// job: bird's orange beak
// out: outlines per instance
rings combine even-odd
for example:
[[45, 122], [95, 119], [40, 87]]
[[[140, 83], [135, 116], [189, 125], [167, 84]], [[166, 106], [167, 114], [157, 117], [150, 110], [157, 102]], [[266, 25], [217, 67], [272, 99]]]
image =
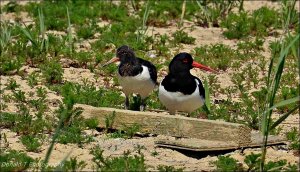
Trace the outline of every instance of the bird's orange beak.
[[120, 58], [116, 57], [113, 57], [113, 58], [109, 60], [109, 61], [102, 65], [102, 67], [104, 67], [110, 64], [115, 62], [120, 61]]
[[201, 64], [195, 61], [193, 61], [192, 66], [203, 70], [206, 71], [213, 72], [214, 73], [218, 73], [216, 70], [212, 69], [211, 68]]

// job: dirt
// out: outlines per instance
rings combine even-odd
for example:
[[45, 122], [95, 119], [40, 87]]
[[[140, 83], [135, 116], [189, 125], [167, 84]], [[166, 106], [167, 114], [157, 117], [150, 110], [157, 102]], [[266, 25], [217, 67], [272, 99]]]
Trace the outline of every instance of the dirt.
[[[165, 138], [176, 139], [166, 136], [159, 135], [156, 137], [151, 137], [127, 139], [112, 139], [100, 134], [96, 131], [87, 130], [86, 133], [93, 133], [95, 141], [88, 144], [84, 144], [82, 149], [73, 144], [55, 144], [49, 165], [57, 165], [67, 156], [77, 156], [79, 160], [83, 160], [88, 163], [84, 170], [91, 170], [93, 167], [91, 162], [92, 156], [89, 152], [94, 146], [99, 145], [104, 151], [104, 156], [117, 156], [122, 155], [124, 151], [129, 150], [135, 151], [138, 145], [146, 147], [141, 151], [145, 154], [146, 163], [149, 167], [149, 170], [154, 169], [158, 165], [165, 165], [183, 168], [187, 171], [210, 171], [216, 169], [210, 162], [217, 160], [217, 155], [208, 155], [201, 153], [186, 154], [178, 151], [169, 149], [156, 147], [154, 141], [158, 139]], [[172, 50], [174, 54], [178, 51], [182, 51], [191, 52], [196, 46], [222, 43], [234, 47], [237, 41], [224, 38], [221, 28], [204, 28], [197, 26], [193, 26], [192, 22], [184, 21], [184, 28], [192, 37], [196, 38], [195, 45], [184, 45], [176, 49]], [[75, 68], [64, 68], [64, 81], [68, 81], [80, 83], [87, 82], [92, 83], [97, 87], [102, 87], [106, 84], [103, 76], [97, 76], [87, 69]], [[57, 109], [57, 102], [61, 101], [62, 97], [58, 96], [55, 92], [51, 91], [39, 83], [39, 85], [31, 89], [26, 81], [16, 74], [11, 76], [1, 76], [1, 87], [3, 88], [10, 78], [15, 79], [20, 86], [20, 90], [25, 91], [28, 97], [30, 92], [35, 92], [37, 87], [41, 86], [47, 89], [47, 100], [51, 109], [46, 113], [54, 115], [54, 110]], [[287, 145], [281, 148], [275, 147], [268, 147], [267, 161], [275, 161], [285, 159], [292, 164], [299, 163], [299, 157], [293, 155], [293, 152], [287, 149]], [[4, 128], [1, 132], [6, 134], [9, 148], [19, 150], [25, 150], [25, 148], [20, 142], [19, 137], [16, 133]], [[250, 11], [260, 8], [262, 6], [267, 6], [277, 8], [279, 4], [275, 2], [265, 1], [245, 1], [244, 8]], [[292, 127], [296, 127], [299, 129], [299, 115], [291, 115], [281, 124], [282, 130], [280, 133], [282, 135]], [[164, 28], [150, 27], [147, 33], [148, 35], [165, 34], [169, 35], [179, 29], [174, 25]], [[22, 13], [17, 16], [11, 13], [5, 14], [1, 13], [1, 20], [6, 20], [12, 22], [18, 17], [27, 24], [33, 22], [26, 13]], [[256, 153], [260, 153], [260, 148], [254, 149], [247, 149], [242, 152], [238, 150], [226, 154], [243, 162], [244, 157], [252, 152]], [[218, 83], [225, 87], [231, 86], [230, 75], [230, 71], [217, 74]], [[50, 139], [43, 144], [41, 152], [36, 153], [28, 152], [28, 155], [34, 158], [44, 158], [50, 142]], [[12, 112], [16, 112], [17, 108], [14, 103], [9, 103], [5, 111]], [[201, 78], [207, 77], [208, 74], [193, 70], [192, 73]], [[25, 66], [22, 70], [30, 73], [38, 69], [32, 68]], [[275, 39], [272, 37], [266, 38], [265, 47], [267, 47], [269, 41]], [[89, 41], [83, 43], [83, 48], [89, 49]], [[108, 22], [99, 23], [100, 26], [108, 25]], [[217, 94], [218, 98], [226, 97], [226, 95]], [[268, 57], [270, 54], [267, 50], [263, 55]], [[6, 90], [3, 95], [12, 93]], [[58, 33], [55, 30], [50, 32]], [[159, 77], [160, 82], [163, 77]], [[277, 113], [276, 117], [280, 117]], [[157, 151], [157, 155], [153, 154]]]

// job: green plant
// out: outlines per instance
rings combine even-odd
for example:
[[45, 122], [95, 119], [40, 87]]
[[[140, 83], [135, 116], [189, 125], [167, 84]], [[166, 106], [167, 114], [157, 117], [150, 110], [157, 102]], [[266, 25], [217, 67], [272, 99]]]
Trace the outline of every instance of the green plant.
[[176, 45], [180, 43], [187, 44], [194, 44], [196, 39], [197, 38], [195, 38], [188, 36], [188, 34], [182, 30], [178, 30], [176, 31], [172, 34], [173, 38], [173, 41], [175, 45]]
[[29, 114], [29, 109], [23, 104], [22, 104], [17, 108], [19, 108], [18, 113], [1, 113], [1, 126], [8, 128], [20, 135], [31, 135], [35, 136], [36, 134], [41, 133], [48, 132], [52, 130], [52, 119], [47, 116], [43, 116], [43, 111], [39, 110], [39, 112], [34, 116]]
[[75, 53], [74, 51], [73, 56], [73, 58], [77, 60], [79, 62], [79, 66], [85, 68], [89, 67], [88, 66], [88, 63], [92, 61], [92, 54], [89, 52], [81, 52]]
[[0, 120], [1, 127], [9, 128], [15, 125], [16, 120], [17, 116], [17, 114], [13, 113], [1, 112], [1, 122]]
[[[250, 172], [259, 171], [261, 158], [261, 154], [255, 154], [251, 152], [251, 154], [247, 155], [244, 160], [244, 161], [247, 166], [248, 167], [245, 167], [241, 164], [238, 163], [238, 161], [230, 157], [229, 155], [225, 156], [218, 156], [218, 160], [213, 162], [212, 163], [216, 165], [217, 169], [217, 171], [245, 171]], [[297, 166], [295, 165], [287, 164], [287, 160], [280, 160], [278, 161], [269, 161], [269, 162], [265, 164], [265, 171], [280, 171], [284, 170], [291, 171], [297, 171]]]
[[[175, 1], [171, 4], [166, 1], [157, 2], [153, 1], [149, 1], [149, 5], [151, 8], [147, 22], [147, 26], [148, 25], [159, 27], [164, 27], [170, 25], [170, 21], [173, 20], [180, 22], [179, 20], [185, 18], [191, 18], [195, 15], [194, 14], [197, 9], [195, 2], [191, 1], [187, 1], [185, 4], [185, 8], [183, 12], [182, 9], [182, 1]], [[141, 18], [145, 13], [147, 6], [144, 5], [140, 11], [139, 14]], [[184, 17], [183, 15], [182, 17], [183, 13], [184, 11]]]
[[32, 72], [32, 73], [28, 75], [27, 79], [28, 85], [32, 88], [38, 84], [38, 76], [39, 76], [37, 72]]
[[151, 156], [155, 156], [154, 157], [160, 154], [155, 150], [156, 151], [151, 152]]
[[159, 165], [157, 168], [158, 171], [161, 172], [183, 172], [184, 168], [178, 168], [178, 169], [172, 166]]
[[21, 87], [19, 86], [21, 85], [17, 84], [16, 80], [15, 80], [12, 78], [10, 78], [8, 82], [6, 84], [6, 89], [14, 91], [17, 90], [15, 89]]
[[32, 99], [28, 101], [29, 106], [33, 107], [34, 108], [38, 111], [41, 112], [45, 112], [48, 107], [43, 98], [39, 98], [37, 99]]
[[131, 139], [135, 134], [136, 133], [139, 131], [141, 126], [138, 124], [134, 123], [134, 124], [128, 126], [128, 125], [123, 124], [122, 128], [111, 133], [109, 133], [108, 137], [113, 138], [120, 138]]
[[13, 94], [13, 96], [15, 100], [16, 101], [20, 103], [26, 103], [26, 99], [25, 92], [24, 92], [20, 90], [16, 91], [14, 91]]
[[[84, 133], [83, 130], [87, 128], [85, 127], [93, 127], [97, 126], [97, 124], [93, 118], [92, 120], [92, 124], [86, 121], [81, 115], [82, 111], [82, 108], [76, 107], [74, 107], [75, 101], [77, 95], [76, 95], [71, 92], [70, 93], [69, 87], [65, 87], [63, 88], [65, 95], [63, 101], [60, 105], [59, 109], [56, 111], [57, 115], [61, 122], [59, 130], [60, 134], [54, 138], [58, 141], [57, 142], [65, 144], [70, 143], [76, 143], [80, 146], [84, 143], [90, 142], [94, 140], [92, 138], [91, 136]], [[91, 124], [90, 126], [86, 124]]]
[[25, 146], [27, 151], [32, 152], [38, 152], [40, 151], [41, 143], [39, 139], [35, 136], [31, 135], [22, 135], [20, 139], [23, 145]]
[[1, 22], [1, 26], [0, 27], [2, 31], [0, 37], [0, 55], [2, 56], [5, 52], [6, 51], [8, 46], [11, 41], [11, 26], [6, 22]]
[[105, 158], [103, 155], [103, 150], [98, 146], [95, 147], [90, 150], [90, 154], [94, 156], [92, 160], [96, 165], [96, 169], [100, 171], [146, 171], [146, 168], [144, 156], [141, 152], [138, 152], [138, 155], [130, 156], [130, 151], [124, 152], [123, 156], [117, 157], [109, 157]]
[[1, 59], [5, 61], [2, 64], [1, 62], [0, 74], [3, 75], [7, 75], [14, 74], [19, 71], [19, 70], [21, 67], [22, 66], [19, 58], [15, 59], [9, 59], [9, 58], [5, 56]]
[[59, 165], [56, 169], [56, 170], [61, 171], [81, 171], [86, 167], [87, 163], [84, 161], [79, 161], [78, 162], [77, 157], [71, 157], [70, 160], [63, 161], [63, 163]]
[[211, 163], [215, 165], [216, 165], [217, 169], [215, 170], [220, 171], [228, 172], [233, 171], [242, 171], [242, 167], [241, 166], [238, 162], [238, 161], [233, 158], [232, 158], [228, 155], [226, 156], [218, 156], [218, 160], [217, 160], [213, 162]]
[[124, 124], [122, 128], [122, 129], [125, 133], [125, 138], [132, 138], [136, 132], [140, 131], [141, 126], [138, 124], [135, 123], [129, 126]]
[[248, 167], [247, 171], [255, 171], [259, 170], [259, 165], [261, 154], [255, 154], [251, 152], [251, 154], [246, 156], [244, 161]]
[[[262, 116], [261, 130], [264, 137], [263, 136], [262, 154], [262, 158], [260, 166], [260, 170], [263, 171], [265, 168], [265, 163], [266, 149], [268, 138], [269, 132], [277, 126], [296, 110], [300, 107], [298, 105], [283, 115], [276, 121], [272, 124], [271, 122], [273, 109], [277, 107], [282, 106], [293, 103], [297, 101], [299, 101], [299, 97], [296, 97], [291, 99], [285, 100], [274, 105], [275, 101], [276, 94], [277, 92], [279, 87], [280, 81], [283, 71], [285, 61], [288, 54], [291, 48], [299, 38], [299, 33], [292, 41], [288, 42], [284, 42], [281, 44], [281, 48], [279, 56], [277, 58], [277, 63], [274, 62], [274, 59], [276, 59], [276, 57], [273, 52], [269, 68], [269, 69], [267, 81], [267, 87], [269, 91], [266, 97], [266, 102], [263, 109], [264, 109]], [[275, 68], [275, 71], [273, 71], [273, 68]]]
[[225, 70], [229, 67], [234, 59], [240, 59], [244, 56], [238, 56], [238, 55], [235, 50], [226, 45], [222, 44], [215, 44], [213, 45], [207, 45], [195, 48], [195, 60], [214, 68]]
[[88, 129], [95, 129], [99, 126], [99, 122], [97, 118], [88, 118], [90, 119], [86, 119], [85, 122], [86, 127], [88, 127]]
[[112, 125], [113, 126], [116, 115], [115, 110], [112, 114], [108, 115], [105, 116], [105, 128], [106, 134], [111, 127], [112, 129]]
[[47, 95], [47, 91], [46, 88], [42, 87], [37, 87], [36, 93], [38, 97], [43, 98], [41, 99], [45, 99]]
[[272, 27], [274, 28], [278, 28], [282, 19], [281, 19], [279, 14], [277, 10], [266, 8], [268, 7], [262, 7], [252, 12], [252, 16], [247, 12], [243, 11], [237, 14], [235, 13], [230, 13], [226, 19], [221, 22], [221, 27], [227, 28], [227, 30], [223, 32], [224, 36], [225, 36], [230, 39], [239, 39], [248, 37], [249, 35], [260, 36], [267, 36]]
[[299, 130], [295, 127], [294, 126], [291, 130], [286, 133], [286, 137], [288, 141], [289, 140], [291, 142], [289, 147], [291, 148], [289, 149], [298, 150], [300, 149], [300, 147], [299, 140], [300, 142]]
[[[242, 12], [238, 14], [232, 13], [230, 13], [226, 19], [221, 22], [221, 27], [224, 27], [228, 29], [222, 33], [226, 36], [229, 39], [239, 39], [248, 36], [251, 30], [250, 25], [251, 22], [247, 12]], [[234, 24], [234, 25], [232, 24], [233, 22]]]
[[196, 1], [197, 5], [198, 5], [199, 9], [196, 14], [197, 19], [197, 23], [201, 26], [206, 27], [219, 27], [219, 22], [220, 20], [224, 20], [227, 15], [232, 11], [234, 7], [238, 7], [239, 5], [239, 12], [241, 12], [243, 7], [243, 0], [240, 0], [238, 1]]
[[20, 14], [18, 13], [22, 10], [21, 5], [20, 5], [16, 2], [15, 1], [11, 1], [5, 5], [2, 10], [8, 13], [11, 13], [16, 12], [14, 13]]
[[64, 97], [68, 96], [69, 95], [73, 95], [75, 103], [79, 103], [86, 104], [98, 107], [112, 107], [121, 106], [123, 99], [120, 95], [120, 93], [113, 90], [108, 91], [103, 88], [96, 89], [96, 87], [90, 84], [86, 85], [82, 85], [74, 83], [67, 82], [63, 86], [59, 88], [59, 93]]
[[63, 70], [61, 65], [58, 61], [54, 60], [50, 60], [40, 66], [43, 75], [46, 80], [47, 83], [50, 84], [58, 84], [62, 83]]
[[1, 171], [22, 171], [27, 170], [34, 161], [35, 160], [24, 153], [19, 151], [13, 150], [7, 150], [6, 152], [2, 152], [1, 150], [0, 159], [0, 167]]
[[35, 30], [31, 31], [27, 26], [25, 26], [26, 28], [19, 26], [19, 28], [23, 33], [27, 39], [30, 43], [31, 44], [26, 50], [29, 56], [29, 64], [32, 66], [36, 66], [33, 64], [44, 62], [45, 58], [46, 60], [46, 55], [48, 51], [49, 43], [48, 39], [46, 35], [46, 29], [44, 21], [45, 20], [44, 17], [43, 13], [41, 9], [38, 9], [39, 29], [39, 30], [37, 34]]
[[149, 16], [150, 7], [149, 6], [149, 1], [147, 1], [146, 8], [143, 16], [142, 25], [141, 29], [137, 30], [138, 31], [137, 36], [137, 41], [138, 43], [145, 42], [145, 38], [146, 34], [148, 28], [146, 24]]
[[283, 28], [287, 29], [295, 27], [296, 28], [297, 24], [299, 28], [298, 18], [299, 12], [296, 11], [296, 0], [289, 1], [287, 0], [282, 0], [281, 3], [281, 14], [283, 19], [282, 24], [283, 22]]

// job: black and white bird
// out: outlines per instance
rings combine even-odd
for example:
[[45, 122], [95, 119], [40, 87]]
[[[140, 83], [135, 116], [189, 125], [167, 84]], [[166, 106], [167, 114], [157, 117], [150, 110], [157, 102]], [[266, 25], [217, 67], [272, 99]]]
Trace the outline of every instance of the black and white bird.
[[155, 87], [157, 85], [157, 71], [155, 66], [150, 62], [137, 57], [132, 49], [128, 45], [123, 45], [117, 49], [116, 53], [116, 57], [113, 58], [102, 66], [105, 66], [114, 62], [120, 61], [118, 68], [118, 79], [124, 93], [126, 97], [125, 102], [125, 108], [129, 110], [129, 96], [134, 93], [141, 96], [141, 100], [140, 111], [144, 111], [145, 107], [145, 100]]
[[190, 113], [194, 111], [203, 105], [205, 101], [205, 90], [202, 83], [200, 79], [194, 76], [190, 73], [190, 69], [194, 68], [199, 68], [206, 71], [217, 72], [210, 68], [199, 63], [194, 61], [191, 55], [187, 53], [178, 53], [172, 60], [169, 65], [169, 72], [167, 76], [163, 79], [159, 86], [159, 99], [164, 106], [168, 109], [170, 114], [175, 114], [177, 110]]

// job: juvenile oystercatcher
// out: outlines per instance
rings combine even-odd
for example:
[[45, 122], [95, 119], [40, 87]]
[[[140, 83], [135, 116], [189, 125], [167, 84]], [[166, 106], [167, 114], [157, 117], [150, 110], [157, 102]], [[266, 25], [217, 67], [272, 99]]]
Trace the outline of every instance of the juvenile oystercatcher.
[[114, 62], [120, 61], [118, 68], [118, 79], [124, 93], [126, 97], [125, 102], [125, 108], [129, 110], [129, 96], [134, 93], [141, 96], [141, 100], [140, 111], [144, 111], [145, 107], [145, 99], [151, 92], [157, 84], [157, 71], [155, 66], [150, 62], [137, 57], [132, 49], [128, 45], [123, 45], [117, 49], [116, 53], [116, 57], [113, 58], [103, 65], [104, 66]]
[[194, 67], [199, 68], [206, 71], [216, 72], [216, 71], [208, 67], [198, 63], [194, 61], [191, 55], [187, 53], [178, 53], [172, 60], [169, 65], [169, 72], [167, 76], [163, 80], [160, 84], [159, 89], [159, 98], [163, 105], [169, 110], [170, 114], [175, 114], [176, 110], [190, 113], [197, 109], [203, 105], [205, 101], [205, 91], [202, 83], [200, 79], [194, 76], [190, 73], [190, 69]]

